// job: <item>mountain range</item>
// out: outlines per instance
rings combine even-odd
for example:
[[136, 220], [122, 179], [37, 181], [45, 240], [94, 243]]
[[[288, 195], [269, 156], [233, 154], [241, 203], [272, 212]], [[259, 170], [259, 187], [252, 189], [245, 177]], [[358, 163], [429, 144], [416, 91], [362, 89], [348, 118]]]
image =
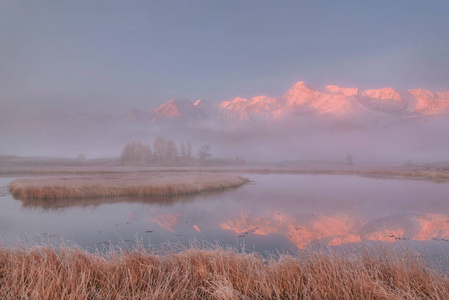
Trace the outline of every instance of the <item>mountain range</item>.
[[355, 126], [384, 125], [422, 116], [449, 114], [449, 92], [434, 92], [423, 89], [414, 89], [406, 91], [399, 91], [389, 88], [362, 90], [358, 88], [345, 88], [332, 85], [321, 87], [316, 87], [301, 81], [297, 83], [281, 97], [268, 97], [263, 95], [247, 99], [238, 97], [232, 100], [219, 102], [212, 102], [201, 99], [193, 103], [188, 100], [173, 99], [154, 109], [125, 111], [121, 113], [120, 117], [128, 121], [134, 121], [143, 122], [159, 128], [168, 128], [186, 127], [216, 129], [225, 129], [273, 126], [285, 124], [299, 124], [302, 120], [312, 124], [343, 124]]
[[95, 114], [62, 109], [36, 111], [28, 107], [0, 109], [0, 154], [76, 157], [82, 152], [89, 157], [115, 156], [122, 151], [125, 144], [131, 141], [150, 143], [158, 136], [163, 136], [179, 143], [189, 141], [196, 147], [203, 144], [211, 144], [214, 157], [244, 157], [262, 161], [297, 160], [338, 160], [348, 153], [352, 153], [358, 161], [449, 161], [449, 141], [447, 134], [449, 127], [449, 92], [433, 92], [421, 89], [399, 91], [389, 88], [365, 90], [354, 88], [343, 88], [332, 85], [318, 87], [299, 81], [283, 95], [278, 97], [259, 96], [248, 99], [239, 98], [218, 102], [203, 100], [192, 101], [175, 99], [156, 107], [149, 106], [146, 110], [131, 110], [113, 114]]

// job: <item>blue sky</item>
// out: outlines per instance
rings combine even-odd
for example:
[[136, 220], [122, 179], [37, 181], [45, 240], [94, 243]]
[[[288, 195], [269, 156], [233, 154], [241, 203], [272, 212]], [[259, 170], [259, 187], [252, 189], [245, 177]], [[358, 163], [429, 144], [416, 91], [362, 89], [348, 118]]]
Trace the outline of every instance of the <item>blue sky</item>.
[[201, 98], [217, 101], [230, 99], [237, 96], [250, 97], [258, 95], [279, 96], [296, 82], [302, 80], [318, 85], [333, 84], [350, 87], [377, 88], [388, 86], [399, 89], [424, 88], [435, 90], [449, 90], [449, 1], [243, 1], [34, 1], [0, 1], [0, 105], [41, 109], [60, 108], [85, 112], [108, 113], [129, 109], [149, 109], [172, 98], [195, 99]]

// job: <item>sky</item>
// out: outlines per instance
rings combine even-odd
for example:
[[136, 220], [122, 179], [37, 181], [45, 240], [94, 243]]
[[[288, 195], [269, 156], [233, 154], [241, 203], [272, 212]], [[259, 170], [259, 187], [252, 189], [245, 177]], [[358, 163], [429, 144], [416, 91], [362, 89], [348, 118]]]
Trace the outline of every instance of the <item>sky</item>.
[[195, 100], [200, 98], [216, 101], [228, 100], [237, 96], [250, 97], [258, 95], [281, 96], [297, 81], [305, 81], [317, 85], [334, 84], [347, 87], [378, 88], [388, 86], [399, 89], [423, 88], [440, 91], [449, 89], [449, 1], [267, 1], [263, 0], [191, 1], [43, 1], [0, 0], [0, 107], [33, 109], [37, 110], [62, 109], [93, 113], [112, 113], [130, 109], [150, 109], [173, 98]]

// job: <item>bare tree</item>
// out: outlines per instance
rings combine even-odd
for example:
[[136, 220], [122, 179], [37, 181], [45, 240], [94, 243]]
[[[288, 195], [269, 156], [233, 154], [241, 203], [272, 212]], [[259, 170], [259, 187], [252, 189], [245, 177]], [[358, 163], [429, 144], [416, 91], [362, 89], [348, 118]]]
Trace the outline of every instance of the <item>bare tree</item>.
[[142, 166], [147, 166], [151, 164], [152, 159], [152, 155], [151, 146], [147, 145], [143, 145], [139, 143], [136, 150], [137, 150], [137, 156], [138, 164]]
[[178, 158], [178, 149], [174, 141], [172, 140], [168, 140], [166, 144], [167, 157], [167, 161], [171, 163], [176, 163], [176, 162]]
[[353, 159], [352, 155], [348, 153], [346, 156], [345, 162], [347, 163], [345, 164], [352, 165], [353, 163]]
[[127, 143], [122, 152], [121, 158], [121, 162], [123, 165], [146, 166], [150, 165], [152, 161], [152, 153], [150, 145], [144, 145], [141, 143], [131, 142], [133, 143]]
[[187, 155], [186, 150], [185, 144], [183, 143], [182, 142], [179, 148], [180, 152], [180, 155], [181, 159], [185, 160]]
[[235, 161], [236, 165], [242, 166], [246, 164], [246, 159], [244, 158], [242, 158], [238, 156], [236, 156]]
[[123, 165], [127, 165], [132, 164], [132, 163], [134, 159], [134, 149], [133, 144], [135, 143], [127, 143], [124, 148], [121, 155], [121, 162]]
[[166, 152], [166, 142], [164, 138], [162, 137], [157, 137], [154, 142], [153, 145], [153, 159], [157, 162], [165, 162], [166, 160], [167, 153]]
[[191, 160], [192, 158], [192, 147], [190, 142], [187, 143], [186, 156], [188, 160]]
[[204, 146], [203, 144], [198, 152], [198, 156], [200, 160], [206, 160], [206, 159], [211, 157], [210, 150], [210, 145], [206, 144]]

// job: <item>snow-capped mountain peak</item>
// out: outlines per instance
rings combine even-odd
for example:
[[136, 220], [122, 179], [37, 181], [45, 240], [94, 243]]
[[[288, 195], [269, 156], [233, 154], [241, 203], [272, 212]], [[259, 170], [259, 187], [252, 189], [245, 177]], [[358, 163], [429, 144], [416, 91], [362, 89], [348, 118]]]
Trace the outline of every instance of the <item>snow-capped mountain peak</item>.
[[358, 94], [359, 90], [358, 88], [344, 88], [333, 85], [328, 85], [327, 84], [326, 89], [333, 93], [338, 94], [342, 94], [346, 96], [355, 96]]
[[131, 116], [137, 116], [141, 119], [147, 118], [151, 123], [160, 124], [176, 124], [176, 126], [203, 126], [214, 127], [227, 126], [236, 127], [243, 123], [247, 127], [253, 124], [273, 124], [280, 120], [300, 118], [306, 114], [318, 120], [329, 123], [329, 120], [354, 124], [383, 124], [390, 122], [396, 122], [402, 118], [433, 114], [449, 113], [449, 92], [433, 92], [422, 89], [415, 89], [407, 91], [397, 91], [389, 87], [378, 89], [361, 90], [355, 87], [346, 88], [333, 85], [328, 85], [324, 87], [315, 87], [300, 80], [281, 97], [270, 97], [263, 95], [248, 99], [239, 97], [217, 103], [199, 99], [193, 104], [187, 100], [173, 99], [155, 109], [140, 114], [136, 111], [132, 111]]
[[372, 98], [384, 100], [394, 100], [401, 101], [402, 99], [398, 92], [397, 92], [391, 88], [387, 87], [386, 88], [366, 90], [362, 92], [363, 95]]
[[181, 116], [182, 112], [186, 111], [191, 110], [192, 103], [187, 100], [173, 99], [168, 101], [168, 102], [161, 105], [157, 108], [154, 111], [155, 114], [159, 116], [172, 117], [177, 116]]

